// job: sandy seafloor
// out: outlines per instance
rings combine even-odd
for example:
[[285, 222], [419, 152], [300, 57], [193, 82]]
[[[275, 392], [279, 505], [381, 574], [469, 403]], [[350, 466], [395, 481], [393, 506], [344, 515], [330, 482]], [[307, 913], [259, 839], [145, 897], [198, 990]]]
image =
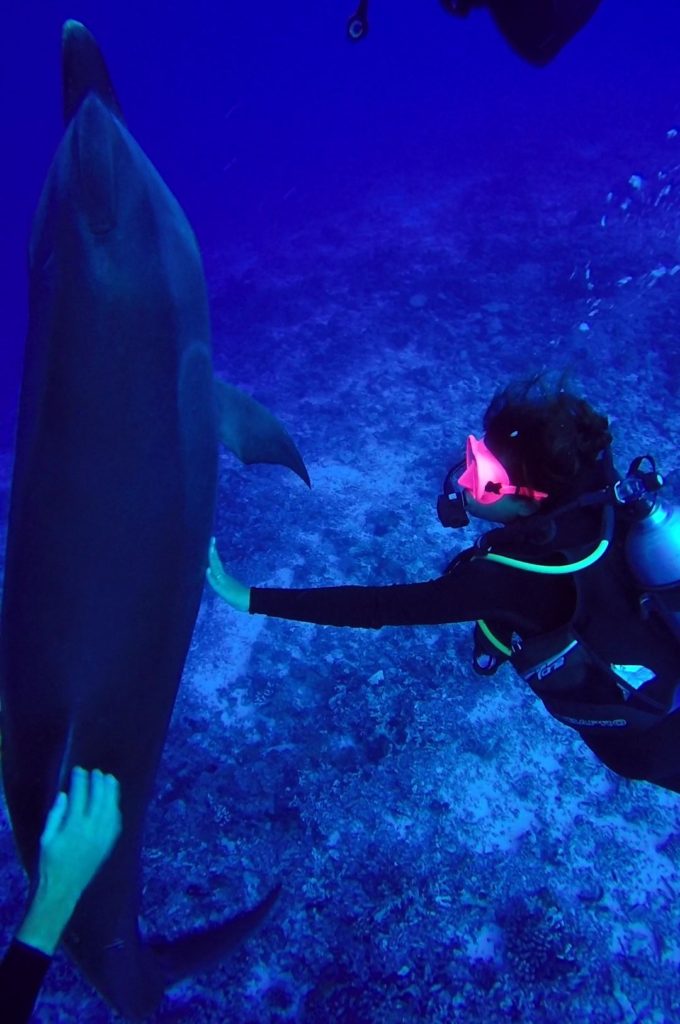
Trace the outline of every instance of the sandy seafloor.
[[[149, 813], [144, 856], [143, 927], [169, 934], [244, 909], [280, 879], [284, 892], [265, 926], [219, 969], [170, 991], [153, 1021], [253, 1024], [295, 1020], [309, 1024], [508, 1021], [660, 1024], [676, 1020], [680, 999], [680, 798], [645, 784], [626, 782], [600, 766], [574, 733], [554, 722], [508, 668], [483, 681], [470, 671], [470, 626], [353, 631], [240, 616], [206, 593]], [[619, 464], [651, 449], [666, 469], [677, 466], [680, 138], [660, 132], [630, 143], [625, 137], [551, 152], [539, 166], [518, 152], [507, 166], [479, 164], [445, 180], [424, 168], [422, 178], [396, 176], [295, 233], [283, 231], [266, 246], [206, 252], [218, 371], [265, 402], [286, 422], [306, 457], [314, 489], [275, 467], [241, 467], [226, 453], [222, 459], [217, 534], [226, 565], [249, 584], [298, 586], [419, 580], [438, 574], [469, 536], [443, 531], [435, 517], [435, 494], [465, 434], [477, 428], [491, 390], [510, 376], [545, 368], [570, 368], [594, 404], [613, 414]], [[59, 954], [48, 976], [35, 1019], [45, 1024], [119, 1021]], [[24, 885], [4, 815], [0, 833], [4, 941], [21, 913]], [[2, 454], [2, 524], [5, 529], [11, 453]]]

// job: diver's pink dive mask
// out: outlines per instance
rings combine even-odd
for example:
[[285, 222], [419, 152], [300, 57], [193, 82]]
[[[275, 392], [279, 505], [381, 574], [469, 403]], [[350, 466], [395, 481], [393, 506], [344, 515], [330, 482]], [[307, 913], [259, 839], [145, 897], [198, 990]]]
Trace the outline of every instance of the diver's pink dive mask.
[[523, 486], [513, 485], [505, 468], [487, 447], [484, 440], [477, 440], [473, 435], [469, 435], [466, 444], [466, 468], [457, 481], [458, 485], [468, 491], [477, 502], [486, 505], [493, 504], [506, 495], [514, 495], [539, 501], [548, 497], [547, 493]]

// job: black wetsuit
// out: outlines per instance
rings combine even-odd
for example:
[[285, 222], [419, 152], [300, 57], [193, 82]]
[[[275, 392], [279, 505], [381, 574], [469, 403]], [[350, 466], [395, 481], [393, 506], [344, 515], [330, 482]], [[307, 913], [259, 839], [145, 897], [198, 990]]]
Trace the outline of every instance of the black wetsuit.
[[30, 1019], [36, 999], [52, 958], [38, 950], [15, 939], [10, 946], [0, 966], [0, 1018], [4, 1024], [26, 1024]]
[[[378, 628], [385, 626], [453, 623], [483, 619], [527, 641], [549, 634], [571, 621], [576, 605], [574, 574], [550, 576], [526, 572], [479, 558], [457, 562], [447, 574], [428, 582], [374, 587], [349, 586], [296, 590], [252, 588], [250, 612], [327, 625]], [[640, 619], [638, 601], [620, 544], [613, 544], [601, 565], [583, 572], [586, 609], [581, 611], [582, 633], [604, 664], [646, 665], [661, 681], [673, 676], [680, 682], [680, 653], [676, 642], [666, 628]], [[624, 777], [644, 779], [680, 793], [680, 711], [656, 718], [652, 727], [600, 728], [575, 728], [603, 762]], [[586, 673], [584, 684], [568, 695], [580, 709], [592, 707], [595, 718], [600, 706], [646, 709], [638, 695], [624, 695], [610, 674], [593, 670]], [[562, 539], [572, 543], [589, 535], [597, 540], [599, 512], [581, 512], [562, 525]], [[536, 561], [559, 561], [555, 546]], [[545, 706], [560, 718], [548, 699]]]

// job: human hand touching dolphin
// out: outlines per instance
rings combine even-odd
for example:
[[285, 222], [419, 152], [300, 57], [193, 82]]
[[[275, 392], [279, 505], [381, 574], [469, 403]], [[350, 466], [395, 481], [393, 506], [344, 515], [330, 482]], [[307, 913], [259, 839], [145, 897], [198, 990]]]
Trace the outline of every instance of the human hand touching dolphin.
[[215, 538], [213, 537], [210, 542], [209, 555], [209, 563], [205, 578], [218, 596], [219, 596], [234, 609], [243, 612], [248, 612], [250, 608], [250, 589], [226, 572], [221, 561], [217, 551]]

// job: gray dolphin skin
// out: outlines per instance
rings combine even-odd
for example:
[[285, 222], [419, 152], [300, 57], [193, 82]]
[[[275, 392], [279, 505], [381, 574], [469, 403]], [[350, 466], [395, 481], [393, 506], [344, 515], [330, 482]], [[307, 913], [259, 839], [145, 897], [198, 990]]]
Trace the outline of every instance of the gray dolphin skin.
[[265, 409], [223, 386], [217, 399], [211, 361], [209, 314], [201, 260], [194, 235], [181, 208], [125, 126], [105, 64], [93, 36], [73, 20], [63, 30], [65, 132], [49, 172], [34, 221], [29, 254], [29, 317], [10, 513], [0, 644], [4, 789], [20, 857], [35, 887], [40, 836], [48, 810], [74, 765], [111, 772], [120, 780], [123, 832], [112, 855], [83, 896], [63, 940], [67, 952], [102, 996], [127, 1018], [140, 1018], [155, 1009], [168, 983], [213, 964], [263, 919], [277, 895], [275, 889], [255, 908], [221, 923], [163, 943], [145, 940], [139, 932], [140, 856], [144, 819], [202, 593], [215, 505], [218, 434], [249, 461], [283, 461], [308, 481], [305, 467], [287, 433]]

